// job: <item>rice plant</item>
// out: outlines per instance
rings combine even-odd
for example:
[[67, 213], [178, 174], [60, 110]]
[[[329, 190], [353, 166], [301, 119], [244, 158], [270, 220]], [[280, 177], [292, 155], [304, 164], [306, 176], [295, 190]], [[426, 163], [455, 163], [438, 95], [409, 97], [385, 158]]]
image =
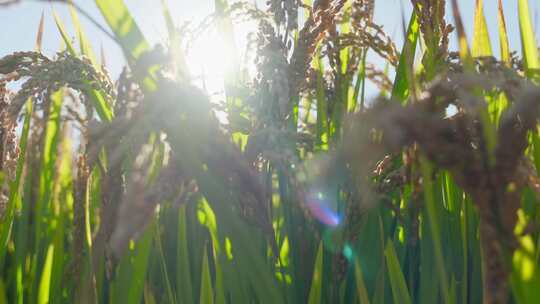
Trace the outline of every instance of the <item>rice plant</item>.
[[[0, 60], [0, 303], [446, 303], [538, 303], [540, 299], [540, 137], [537, 126], [540, 115], [540, 57], [528, 0], [516, 0], [514, 11], [503, 11], [503, 1], [498, 0], [498, 46], [492, 45], [482, 0], [477, 0], [471, 38], [467, 34], [457, 0], [411, 0], [412, 15], [403, 17], [403, 43], [397, 43], [374, 16], [375, 0], [270, 0], [262, 7], [246, 2], [215, 1], [215, 12], [197, 24], [174, 19], [165, 1], [159, 1], [169, 36], [165, 44], [149, 44], [123, 0], [94, 0], [107, 26], [70, 0], [53, 1], [71, 9], [76, 36], [71, 38], [61, 17], [54, 15], [56, 28], [65, 45], [53, 57], [42, 53], [43, 17], [37, 30], [36, 48], [13, 53]], [[224, 90], [216, 97], [207, 90], [204, 77], [190, 70], [188, 54], [194, 43], [211, 28], [217, 29], [224, 45], [223, 59], [231, 62], [222, 80]], [[105, 51], [97, 58], [77, 16], [87, 18], [121, 47], [126, 65], [116, 80], [107, 70]], [[521, 46], [510, 45], [504, 14], [517, 14]], [[235, 42], [240, 21], [253, 25], [245, 51]], [[0, 9], [17, 5], [24, 0], [3, 0]], [[378, 97], [367, 98], [368, 86], [377, 87]], [[386, 67], [369, 61], [372, 55], [379, 57]]]

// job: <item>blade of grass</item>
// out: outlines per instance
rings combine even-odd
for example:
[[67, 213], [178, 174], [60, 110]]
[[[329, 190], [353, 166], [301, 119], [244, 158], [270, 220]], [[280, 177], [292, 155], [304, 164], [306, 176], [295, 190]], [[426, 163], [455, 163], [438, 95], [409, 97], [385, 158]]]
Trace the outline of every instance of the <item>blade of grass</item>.
[[503, 62], [510, 66], [510, 50], [507, 31], [505, 18], [503, 9], [502, 0], [498, 0], [498, 24], [499, 34], [500, 48], [501, 58]]
[[192, 292], [192, 283], [189, 266], [190, 261], [189, 256], [187, 238], [186, 215], [186, 207], [184, 203], [179, 209], [178, 226], [177, 249], [177, 266], [176, 270], [177, 280], [177, 298], [180, 303], [194, 303]]
[[367, 49], [363, 48], [360, 52], [360, 59], [354, 87], [348, 103], [347, 110], [349, 112], [355, 112], [358, 106], [359, 99], [361, 92], [364, 93], [365, 87], [365, 71], [366, 61]]
[[143, 300], [145, 304], [157, 304], [157, 302], [153, 293], [148, 284], [146, 284], [144, 290]]
[[456, 28], [457, 32], [458, 43], [460, 56], [464, 65], [465, 69], [471, 69], [473, 64], [467, 40], [466, 34], [457, 0], [452, 0], [451, 5], [452, 3], [452, 10]]
[[6, 289], [4, 282], [1, 278], [0, 280], [0, 304], [8, 304]]
[[432, 174], [433, 170], [430, 163], [423, 156], [420, 163], [423, 181], [425, 201], [425, 206], [427, 211], [428, 219], [432, 232], [435, 257], [437, 269], [439, 276], [439, 280], [444, 303], [450, 304], [451, 302], [449, 291], [448, 277], [446, 272], [441, 240], [441, 230], [439, 220], [436, 213], [435, 204], [437, 203], [434, 198], [434, 184], [432, 178]]
[[535, 263], [534, 254], [535, 250], [534, 241], [530, 235], [526, 235], [519, 238], [519, 248], [514, 253], [512, 261], [513, 267], [513, 272], [510, 279], [512, 288], [513, 294], [517, 301], [517, 303], [537, 303], [540, 298], [540, 289], [537, 287], [540, 286], [540, 274], [538, 270], [538, 264]]
[[239, 61], [237, 57], [237, 48], [235, 40], [235, 35], [232, 20], [225, 12], [229, 7], [228, 0], [214, 0], [215, 8], [215, 12], [219, 17], [218, 24], [220, 33], [223, 40], [223, 46], [225, 49], [225, 54], [230, 54], [231, 63], [226, 66], [225, 77], [224, 77], [226, 89], [231, 86], [237, 85], [239, 78]]
[[83, 30], [80, 22], [78, 16], [77, 11], [73, 4], [73, 0], [69, 0], [69, 9], [73, 25], [79, 41], [80, 53], [88, 57], [93, 65], [97, 67], [96, 57], [93, 52], [89, 42]]
[[134, 244], [134, 248], [129, 251], [121, 260], [112, 289], [113, 303], [140, 303], [144, 289], [144, 284], [149, 264], [149, 258], [152, 247], [154, 232], [156, 228], [156, 221], [152, 220], [139, 240]]
[[187, 65], [186, 65], [184, 53], [181, 47], [183, 37], [181, 37], [179, 32], [176, 30], [173, 18], [168, 7], [166, 0], [162, 0], [163, 14], [168, 33], [169, 39], [169, 51], [172, 58], [173, 72], [176, 76], [178, 80], [189, 80], [189, 70]]
[[36, 40], [35, 49], [37, 52], [41, 52], [42, 44], [42, 40], [44, 29], [44, 12], [42, 12], [38, 28]]
[[214, 261], [215, 285], [214, 284], [215, 303], [220, 304], [225, 304], [225, 299], [223, 282], [221, 264], [222, 252], [218, 232], [216, 218], [214, 212], [206, 200], [202, 199], [199, 203], [199, 212], [201, 224], [207, 227], [212, 241], [212, 246], [213, 252], [212, 256]]
[[201, 284], [199, 300], [199, 304], [214, 304], [213, 295], [212, 284], [209, 267], [207, 251], [205, 246], [203, 257], [203, 263], [201, 269]]
[[[90, 83], [86, 82], [84, 84], [84, 91], [90, 98], [93, 103], [95, 109], [99, 116], [103, 121], [110, 122], [114, 116], [113, 111], [110, 105], [112, 101], [108, 101], [103, 97], [103, 93], [91, 87]], [[68, 51], [72, 56], [77, 56], [77, 53], [69, 37], [61, 20], [53, 10], [53, 15], [58, 29], [63, 39], [66, 44]]]
[[524, 58], [524, 68], [526, 69], [526, 73], [528, 77], [538, 80], [538, 69], [540, 69], [540, 61], [534, 32], [530, 15], [530, 11], [529, 7], [528, 0], [518, 0], [518, 7], [519, 23], [521, 38], [523, 58]]
[[61, 20], [54, 10], [53, 15], [56, 25], [63, 40], [66, 45], [67, 51], [72, 55], [77, 57], [77, 53], [67, 32], [66, 31], [64, 26]]
[[167, 298], [167, 303], [173, 303], [173, 304], [177, 302], [172, 290], [172, 287], [170, 282], [168, 269], [163, 248], [161, 237], [161, 229], [155, 229], [155, 237], [158, 254], [158, 257], [160, 264], [163, 276], [163, 281], [165, 282], [165, 286]]
[[362, 271], [359, 260], [356, 257], [355, 262], [355, 267], [354, 265], [355, 274], [356, 290], [360, 303], [365, 304], [370, 304], [369, 297], [365, 284]]
[[154, 72], [156, 66], [148, 66], [143, 63], [139, 62], [143, 54], [148, 53], [151, 49], [148, 43], [130, 13], [123, 0], [95, 0], [96, 3], [102, 15], [113, 32], [123, 50], [125, 56], [133, 72], [136, 79], [144, 92], [151, 92], [157, 90]]
[[419, 33], [419, 23], [417, 15], [413, 12], [410, 19], [406, 35], [406, 39], [402, 49], [396, 74], [391, 94], [392, 98], [400, 101], [404, 104], [408, 96], [410, 88], [412, 88], [411, 77], [413, 74], [414, 59]]
[[468, 209], [466, 205], [466, 200], [462, 200], [462, 214], [460, 218], [460, 226], [462, 237], [463, 266], [463, 276], [461, 281], [462, 287], [462, 303], [466, 303], [468, 299], [469, 277], [469, 264], [468, 266], [469, 261], [468, 254], [469, 248], [468, 244], [469, 240], [468, 225], [467, 217]]
[[141, 55], [150, 50], [150, 46], [147, 42], [128, 9], [122, 0], [95, 0], [96, 4], [111, 29], [117, 38], [129, 62], [133, 63], [133, 60], [140, 59]]
[[52, 243], [55, 249], [51, 274], [50, 293], [50, 303], [56, 303], [61, 301], [62, 295], [64, 272], [66, 258], [65, 251], [65, 238], [68, 219], [70, 211], [69, 207], [73, 205], [73, 194], [71, 189], [72, 181], [72, 157], [71, 142], [66, 132], [66, 128], [64, 125], [61, 131], [61, 136], [59, 154], [61, 156], [57, 161], [57, 170], [55, 176], [51, 209], [53, 209], [54, 218], [50, 225], [48, 234], [52, 235]]
[[396, 254], [392, 241], [388, 241], [386, 247], [385, 251], [386, 261], [390, 283], [392, 288], [392, 292], [393, 298], [395, 303], [411, 304], [412, 302], [406, 284], [405, 279]]
[[[48, 107], [45, 111], [45, 130], [42, 139], [43, 142], [41, 148], [42, 153], [40, 156], [39, 170], [38, 197], [34, 207], [34, 215], [36, 219], [34, 223], [34, 252], [31, 267], [31, 278], [37, 278], [31, 288], [38, 288], [37, 283], [38, 276], [44, 256], [43, 255], [43, 249], [47, 249], [53, 238], [50, 232], [50, 225], [54, 220], [53, 208], [51, 207], [54, 193], [54, 179], [56, 171], [56, 164], [58, 153], [58, 146], [60, 135], [61, 111], [64, 95], [64, 90], [62, 89], [51, 94], [47, 103]], [[42, 292], [38, 290], [37, 296]]]
[[56, 169], [56, 162], [58, 153], [58, 146], [60, 135], [60, 123], [61, 111], [64, 95], [64, 91], [60, 90], [50, 95], [50, 105], [46, 115], [47, 120], [45, 124], [45, 133], [43, 138], [43, 142], [41, 160], [39, 187], [39, 198], [36, 203], [35, 210], [35, 215], [36, 219], [35, 226], [35, 246], [36, 256], [40, 259], [40, 249], [43, 241], [47, 239], [48, 222], [52, 219], [52, 209], [50, 208], [54, 189], [54, 177]]
[[313, 270], [313, 275], [312, 277], [310, 290], [307, 304], [320, 304], [322, 301], [322, 291], [323, 285], [322, 287], [323, 275], [323, 247], [322, 240], [319, 244], [315, 264]]
[[41, 275], [38, 294], [37, 303], [40, 304], [49, 304], [50, 285], [52, 269], [54, 254], [54, 245], [50, 244], [48, 247], [45, 261]]
[[492, 55], [492, 51], [490, 39], [487, 25], [485, 17], [483, 10], [483, 0], [476, 0], [476, 10], [474, 20], [474, 28], [472, 46], [472, 57], [490, 56]]

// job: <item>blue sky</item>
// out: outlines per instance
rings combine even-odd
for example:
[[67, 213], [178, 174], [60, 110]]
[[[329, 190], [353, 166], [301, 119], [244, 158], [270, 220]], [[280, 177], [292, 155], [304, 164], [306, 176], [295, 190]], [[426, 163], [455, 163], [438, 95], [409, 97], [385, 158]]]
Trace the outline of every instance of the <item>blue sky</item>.
[[[0, 34], [0, 57], [16, 51], [27, 50], [33, 50], [35, 42], [36, 31], [41, 13], [44, 12], [46, 18], [43, 45], [43, 51], [50, 56], [61, 47], [61, 41], [51, 13], [53, 8], [59, 14], [73, 36], [69, 12], [64, 5], [47, 3], [27, 2], [23, 0], [21, 4], [0, 9], [0, 23], [2, 30]], [[161, 16], [161, 6], [159, 0], [125, 0], [146, 37], [152, 43], [164, 42], [165, 32], [164, 22]], [[383, 25], [387, 33], [393, 37], [400, 47], [403, 32], [401, 28], [403, 14], [408, 18], [411, 11], [410, 0], [376, 0], [375, 21]], [[84, 30], [89, 38], [96, 54], [102, 45], [105, 50], [108, 66], [113, 76], [118, 74], [123, 64], [122, 55], [120, 49], [85, 18], [80, 16]], [[172, 13], [179, 23], [189, 20], [197, 21], [213, 11], [213, 0], [168, 0]], [[511, 49], [520, 51], [519, 28], [517, 14], [517, 0], [503, 0]], [[485, 0], [485, 12], [489, 28], [494, 51], [498, 54], [497, 19], [497, 0]], [[460, 0], [459, 2], [469, 39], [472, 32], [472, 25], [475, 1], [471, 0]], [[92, 0], [74, 0], [80, 6], [102, 24], [105, 24]], [[540, 31], [540, 0], [529, 0], [533, 22], [538, 38]], [[375, 63], [381, 62], [373, 55], [371, 61]], [[453, 24], [453, 18], [449, 15], [448, 20]], [[265, 1], [257, 0], [261, 7]], [[451, 13], [449, 7], [446, 13]], [[454, 38], [451, 43], [455, 45]]]

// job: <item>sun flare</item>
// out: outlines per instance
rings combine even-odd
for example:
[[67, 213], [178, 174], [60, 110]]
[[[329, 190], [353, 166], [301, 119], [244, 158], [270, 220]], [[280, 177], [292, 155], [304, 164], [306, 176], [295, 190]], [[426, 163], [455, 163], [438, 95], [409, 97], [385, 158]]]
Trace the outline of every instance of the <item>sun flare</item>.
[[243, 70], [254, 71], [254, 64], [243, 59], [245, 55], [245, 51], [248, 41], [247, 37], [249, 32], [253, 27], [246, 24], [236, 24], [234, 27], [234, 42], [227, 40], [218, 28], [213, 28], [208, 30], [199, 37], [195, 38], [186, 55], [186, 62], [192, 76], [210, 95], [223, 93], [225, 81], [233, 79], [226, 79], [229, 77], [235, 77], [235, 74]]
[[187, 54], [187, 64], [190, 71], [195, 79], [200, 81], [203, 86], [207, 89], [209, 93], [214, 93], [223, 89], [223, 83], [226, 73], [231, 67], [233, 53], [230, 47], [223, 40], [215, 30], [196, 39], [192, 47]]

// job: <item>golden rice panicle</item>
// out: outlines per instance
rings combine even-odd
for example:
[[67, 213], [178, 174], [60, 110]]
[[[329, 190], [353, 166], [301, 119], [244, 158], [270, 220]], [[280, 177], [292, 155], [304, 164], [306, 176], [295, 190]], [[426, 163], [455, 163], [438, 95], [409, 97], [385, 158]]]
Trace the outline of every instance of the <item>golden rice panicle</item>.
[[17, 52], [0, 59], [0, 74], [5, 75], [6, 81], [16, 81], [20, 79], [25, 80], [20, 89], [16, 94], [11, 101], [9, 113], [12, 117], [16, 118], [19, 114], [25, 102], [32, 97], [41, 102], [50, 92], [53, 92], [64, 86], [87, 94], [89, 89], [95, 89], [104, 93], [106, 100], [111, 100], [115, 97], [114, 87], [107, 76], [100, 71], [96, 70], [88, 58], [71, 56], [66, 52], [61, 52], [57, 54], [57, 58], [53, 60], [48, 58], [42, 54], [37, 52]]
[[293, 52], [290, 63], [290, 80], [296, 90], [300, 90], [304, 87], [307, 77], [307, 71], [315, 53], [316, 48], [319, 42], [323, 39], [325, 34], [335, 25], [335, 17], [342, 9], [346, 2], [345, 0], [327, 1], [323, 0], [316, 6], [314, 6], [311, 14], [306, 21], [302, 29], [300, 30], [297, 45]]
[[454, 30], [453, 26], [446, 23], [445, 16], [445, 10], [446, 0], [437, 0], [433, 1], [429, 0], [411, 0], [412, 2], [413, 8], [419, 19], [420, 30], [426, 43], [427, 51], [423, 59], [424, 63], [434, 67], [440, 67], [442, 62], [447, 57], [448, 53], [449, 34]]
[[357, 0], [352, 3], [351, 26], [352, 28], [351, 33], [344, 34], [340, 36], [340, 43], [342, 47], [351, 46], [359, 48], [364, 48], [366, 47], [371, 49], [394, 66], [397, 66], [399, 59], [399, 53], [394, 43], [388, 34], [385, 32], [383, 27], [373, 21], [374, 7], [374, 0]]
[[[0, 82], [0, 172], [6, 175], [2, 177], [8, 180], [14, 180], [19, 152], [16, 137], [15, 129], [16, 125], [14, 121], [9, 118], [8, 111], [9, 102], [8, 99], [8, 92], [4, 84]], [[7, 187], [8, 184], [5, 180], [0, 182], [0, 217], [2, 219], [7, 206], [9, 193]]]

